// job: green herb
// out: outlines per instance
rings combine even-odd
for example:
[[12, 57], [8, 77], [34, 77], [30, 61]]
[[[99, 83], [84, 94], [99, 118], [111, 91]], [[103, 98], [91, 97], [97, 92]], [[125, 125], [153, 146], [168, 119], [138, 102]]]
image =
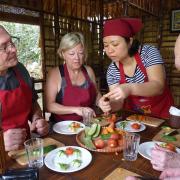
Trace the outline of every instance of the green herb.
[[123, 129], [125, 129], [126, 125], [127, 127], [128, 121], [123, 121], [118, 124], [118, 128]]
[[46, 154], [56, 148], [57, 148], [57, 145], [47, 145], [49, 146], [45, 146], [43, 150], [44, 150], [44, 154]]
[[74, 153], [73, 153], [77, 158], [80, 157], [81, 157], [81, 151], [78, 149], [74, 149]]
[[111, 134], [110, 133], [108, 134], [101, 134], [100, 136], [102, 140], [106, 140], [110, 138]]
[[162, 126], [161, 129], [169, 130], [173, 129], [171, 127], [167, 126]]
[[74, 159], [72, 162], [72, 166], [76, 168], [80, 167], [82, 163], [82, 161], [78, 159]]
[[173, 136], [165, 135], [164, 135], [161, 137], [170, 142], [175, 141], [177, 141], [177, 138]]
[[69, 164], [62, 163], [58, 163], [59, 167], [63, 170], [67, 170], [69, 168]]

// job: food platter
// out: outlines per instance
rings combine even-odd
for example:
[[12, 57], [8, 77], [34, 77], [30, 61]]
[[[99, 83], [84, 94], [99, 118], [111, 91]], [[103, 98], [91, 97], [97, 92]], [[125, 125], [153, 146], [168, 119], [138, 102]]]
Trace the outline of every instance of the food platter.
[[[139, 154], [145, 158], [149, 160], [151, 160], [151, 153], [152, 149], [156, 146], [154, 145], [157, 144], [159, 145], [163, 143], [164, 142], [153, 141], [149, 141], [151, 142], [145, 142], [141, 144], [140, 143], [139, 150]], [[179, 153], [180, 153], [180, 149], [178, 148], [176, 148], [176, 152]]]
[[[145, 130], [146, 128], [146, 126], [142, 123], [134, 121], [119, 121], [121, 122], [117, 122], [116, 125], [117, 128], [123, 129], [128, 132], [140, 132]], [[133, 123], [134, 124], [138, 124], [139, 125], [139, 129], [136, 129], [132, 128]]]
[[[44, 160], [46, 166], [50, 169], [57, 172], [66, 173], [70, 173], [78, 171], [88, 166], [92, 160], [92, 156], [90, 152], [87, 150], [83, 148], [75, 146], [65, 146], [56, 149], [47, 154]], [[72, 155], [68, 156], [59, 157], [59, 151], [64, 151], [68, 148], [73, 148], [79, 150], [80, 153], [81, 151], [81, 155], [77, 158], [81, 161], [81, 165], [77, 167], [73, 166], [72, 164], [73, 160], [77, 160], [77, 159], [76, 155]], [[58, 165], [58, 163], [69, 164], [69, 168], [65, 169], [61, 169]]]
[[88, 149], [88, 150], [96, 152], [109, 153], [122, 151], [123, 147], [123, 145], [118, 145], [118, 146], [114, 148], [108, 147], [107, 144], [104, 148], [100, 149], [95, 148], [95, 149], [90, 148], [86, 146], [83, 139], [85, 138], [85, 131], [81, 131], [80, 133], [76, 135], [76, 140], [78, 144], [79, 145], [84, 148]]
[[[62, 121], [55, 124], [54, 123], [53, 129], [56, 133], [68, 135], [72, 135], [77, 134], [86, 127], [85, 126], [83, 123], [75, 121], [68, 120], [66, 121]], [[74, 130], [76, 131], [72, 131], [71, 127], [70, 129], [70, 125], [73, 123], [77, 123], [81, 126], [78, 128]]]

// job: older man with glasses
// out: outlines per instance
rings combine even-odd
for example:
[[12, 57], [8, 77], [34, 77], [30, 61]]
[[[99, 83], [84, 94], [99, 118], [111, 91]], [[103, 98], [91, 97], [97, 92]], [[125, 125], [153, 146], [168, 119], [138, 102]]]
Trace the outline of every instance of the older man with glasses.
[[[42, 136], [46, 135], [49, 130], [49, 126], [46, 120], [42, 118], [42, 113], [39, 105], [37, 102], [37, 95], [32, 85], [31, 79], [28, 72], [22, 64], [18, 62], [17, 55], [17, 50], [15, 45], [12, 41], [11, 37], [4, 27], [0, 25], [0, 102], [2, 106], [2, 127], [4, 132], [4, 136], [5, 146], [6, 151], [20, 149], [26, 139], [30, 138], [30, 130], [37, 133]], [[30, 128], [28, 121], [30, 121]]]

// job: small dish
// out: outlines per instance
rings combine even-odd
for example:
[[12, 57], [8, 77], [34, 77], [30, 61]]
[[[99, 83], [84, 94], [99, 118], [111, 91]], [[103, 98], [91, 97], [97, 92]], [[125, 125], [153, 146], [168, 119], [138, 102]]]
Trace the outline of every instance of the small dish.
[[[62, 121], [55, 124], [54, 123], [53, 130], [57, 133], [67, 135], [72, 135], [77, 134], [81, 131], [85, 129], [85, 125], [83, 123], [76, 121], [72, 121], [68, 120], [66, 121]], [[78, 123], [80, 124], [80, 128], [76, 128], [78, 129], [76, 131], [72, 131], [70, 127], [70, 126], [73, 122]]]
[[[140, 132], [145, 130], [146, 128], [146, 126], [142, 123], [134, 121], [121, 121], [116, 123], [116, 128], [122, 129], [128, 132]], [[137, 129], [132, 128], [132, 124], [133, 124], [136, 123], [140, 125], [140, 127], [141, 128]]]

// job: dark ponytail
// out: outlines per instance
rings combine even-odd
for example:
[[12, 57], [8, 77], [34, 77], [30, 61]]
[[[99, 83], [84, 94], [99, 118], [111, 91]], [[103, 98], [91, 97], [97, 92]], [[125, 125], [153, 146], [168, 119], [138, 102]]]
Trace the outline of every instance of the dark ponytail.
[[[131, 46], [129, 50], [128, 51], [129, 56], [131, 57], [135, 55], [138, 51], [140, 44], [140, 43], [137, 39], [133, 39], [132, 45]], [[130, 38], [124, 37], [126, 42], [127, 42], [127, 45], [130, 41]]]

